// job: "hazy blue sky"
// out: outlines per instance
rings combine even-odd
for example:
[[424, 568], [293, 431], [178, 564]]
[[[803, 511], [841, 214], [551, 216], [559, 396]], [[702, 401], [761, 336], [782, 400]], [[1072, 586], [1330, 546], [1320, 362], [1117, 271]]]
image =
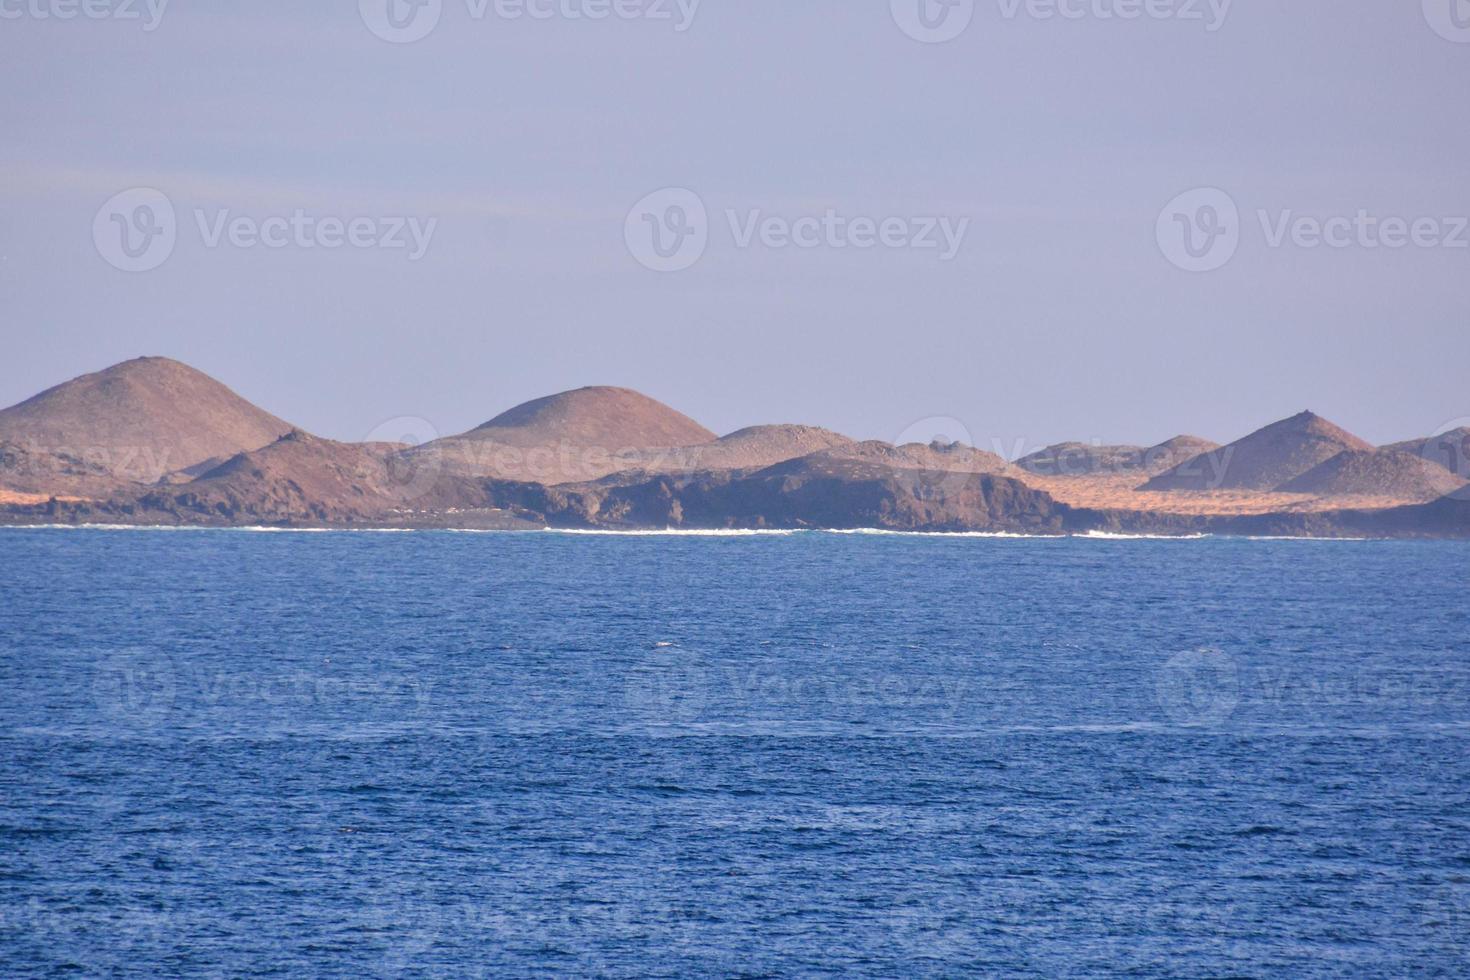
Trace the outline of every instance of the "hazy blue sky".
[[[799, 421], [890, 439], [925, 417], [958, 418], [980, 445], [1086, 440], [1153, 442], [1183, 431], [1223, 440], [1309, 407], [1378, 442], [1427, 433], [1470, 412], [1470, 249], [1437, 245], [1314, 247], [1269, 241], [1283, 214], [1436, 220], [1420, 238], [1470, 242], [1457, 225], [1470, 210], [1470, 2], [1448, 1], [1235, 0], [1222, 22], [1206, 0], [1149, 0], [1170, 17], [1108, 18], [1118, 0], [1064, 0], [1081, 18], [1045, 17], [1011, 0], [976, 0], [969, 27], [947, 43], [921, 43], [913, 12], [887, 0], [704, 0], [687, 26], [676, 2], [616, 1], [638, 16], [511, 18], [474, 0], [443, 0], [436, 27], [413, 44], [376, 37], [374, 0], [171, 2], [151, 30], [146, 0], [115, 16], [61, 20], [68, 0], [0, 0], [0, 324], [0, 404], [136, 354], [167, 354], [198, 366], [275, 413], [322, 435], [357, 440], [394, 416], [422, 416], [445, 434], [473, 426], [521, 400], [586, 383], [635, 386], [722, 432], [758, 422]], [[925, 218], [970, 219], [957, 255], [906, 247], [777, 247], [738, 239], [753, 210], [779, 217], [897, 218], [915, 234]], [[308, 217], [371, 218], [374, 242], [396, 216], [438, 221], [421, 258], [396, 248], [209, 245], [222, 210], [260, 222], [300, 210]], [[662, 274], [642, 266], [624, 239], [636, 201], [666, 187], [692, 190], [708, 209], [708, 249], [691, 268]], [[1239, 211], [1237, 252], [1214, 272], [1184, 272], [1160, 248], [1171, 198], [1199, 187], [1223, 189]], [[120, 272], [97, 244], [115, 231], [103, 203], [135, 186], [160, 190], [177, 212], [174, 251], [151, 272]], [[598, 0], [555, 0], [570, 12], [596, 12]], [[1208, 225], [1197, 195], [1178, 212]]]

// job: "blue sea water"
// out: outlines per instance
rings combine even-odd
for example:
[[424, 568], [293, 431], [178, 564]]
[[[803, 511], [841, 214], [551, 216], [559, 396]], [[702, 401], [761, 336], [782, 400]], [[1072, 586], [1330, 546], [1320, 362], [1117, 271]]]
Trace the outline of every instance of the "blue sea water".
[[727, 537], [7, 529], [0, 539], [0, 975], [9, 976], [1092, 976], [1465, 976], [1470, 970], [1470, 546], [1429, 542], [1018, 539], [809, 533]]

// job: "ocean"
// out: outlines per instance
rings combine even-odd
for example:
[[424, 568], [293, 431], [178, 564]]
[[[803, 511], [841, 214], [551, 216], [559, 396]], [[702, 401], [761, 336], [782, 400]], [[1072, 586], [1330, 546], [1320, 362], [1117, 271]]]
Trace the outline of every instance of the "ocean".
[[1445, 542], [1092, 539], [864, 534], [265, 533], [38, 528], [0, 532], [0, 975], [29, 976], [1466, 976], [1470, 962], [1470, 544]]

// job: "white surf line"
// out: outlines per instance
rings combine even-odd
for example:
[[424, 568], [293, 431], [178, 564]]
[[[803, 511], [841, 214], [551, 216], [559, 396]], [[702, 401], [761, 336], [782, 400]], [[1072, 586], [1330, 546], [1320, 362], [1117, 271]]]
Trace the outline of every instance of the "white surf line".
[[[1362, 542], [1393, 541], [1402, 539], [1365, 537], [1203, 534], [1138, 534], [1098, 531], [1062, 534], [967, 531], [909, 531], [875, 528], [845, 529], [651, 529], [501, 528], [412, 527], [406, 528], [165, 525], [94, 524], [0, 524], [0, 530], [69, 530], [165, 532], [210, 532], [300, 534], [400, 534], [425, 533], [594, 536], [609, 537], [690, 537], [701, 538], [780, 537], [808, 534], [955, 539], [1000, 539], [1049, 541], [1072, 540], [1145, 540], [1168, 541], [1221, 540], [1273, 542]], [[1403, 539], [1404, 540], [1456, 540], [1451, 538]]]
[[944, 532], [932, 531], [905, 531], [889, 529], [825, 529], [819, 533], [842, 535], [883, 536], [941, 538], [983, 538], [1006, 539], [1025, 539], [1029, 538], [1058, 540], [1067, 537], [1066, 535], [1055, 535], [1027, 534], [1015, 532], [991, 532], [969, 531]]
[[809, 532], [799, 529], [638, 529], [630, 530], [548, 528], [544, 528], [544, 533], [578, 536], [646, 537], [719, 537], [788, 536]]
[[[1256, 541], [1294, 541], [1335, 542], [1361, 542], [1403, 540], [1406, 539], [1358, 537], [1314, 536], [1243, 536], [1245, 540]], [[1422, 540], [1455, 540], [1451, 538], [1427, 538]]]
[[1139, 534], [1093, 530], [1071, 536], [1079, 538], [1097, 540], [1198, 540], [1214, 537], [1214, 535], [1200, 533], [1172, 535], [1162, 534]]

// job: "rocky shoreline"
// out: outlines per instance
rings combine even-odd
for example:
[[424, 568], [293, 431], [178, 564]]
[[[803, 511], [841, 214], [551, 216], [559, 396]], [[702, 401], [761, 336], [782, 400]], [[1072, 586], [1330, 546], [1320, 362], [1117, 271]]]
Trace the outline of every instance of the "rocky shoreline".
[[503, 413], [474, 430], [421, 444], [336, 442], [291, 426], [185, 364], [147, 357], [67, 382], [0, 413], [0, 524], [478, 530], [720, 530], [801, 529], [972, 532], [1042, 535], [1107, 534], [1426, 538], [1470, 538], [1470, 473], [1463, 472], [1470, 431], [1377, 449], [1309, 411], [1270, 425], [1227, 446], [1184, 435], [1152, 448], [1063, 443], [1013, 462], [963, 443], [865, 443], [813, 426], [771, 425], [745, 428], [722, 438], [668, 407], [627, 388], [587, 388], [535, 400]]
[[662, 477], [631, 485], [550, 487], [531, 483], [489, 482], [484, 491], [498, 506], [375, 514], [335, 513], [324, 506], [300, 512], [138, 506], [134, 501], [72, 501], [0, 508], [0, 526], [90, 525], [219, 528], [260, 527], [307, 530], [470, 530], [529, 531], [547, 529], [620, 531], [707, 530], [865, 530], [936, 533], [998, 533], [1043, 536], [1106, 534], [1190, 537], [1202, 535], [1256, 537], [1470, 539], [1470, 501], [1453, 500], [1388, 509], [1208, 516], [1072, 507], [1005, 477], [982, 477], [936, 495], [933, 488], [951, 475], [899, 471], [872, 481], [821, 480], [785, 487], [773, 474], [704, 474], [682, 479]]

